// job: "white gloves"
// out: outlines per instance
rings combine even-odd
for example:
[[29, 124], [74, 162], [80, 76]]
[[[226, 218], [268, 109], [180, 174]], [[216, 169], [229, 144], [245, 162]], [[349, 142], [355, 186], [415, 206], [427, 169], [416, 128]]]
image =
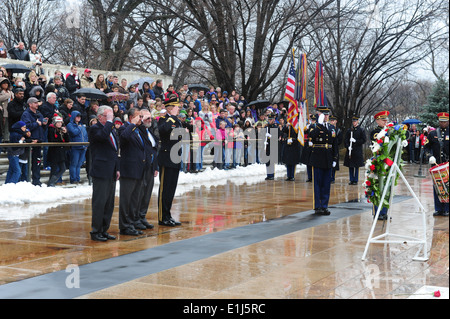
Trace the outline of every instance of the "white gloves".
[[267, 133], [266, 134], [265, 136], [269, 138], [271, 137], [271, 134]]
[[337, 163], [334, 161], [333, 160], [332, 166], [333, 168], [336, 167]]
[[288, 144], [292, 144], [293, 141], [292, 138], [289, 138], [287, 141]]
[[320, 114], [319, 119], [318, 117], [318, 122], [319, 124], [323, 124], [324, 123], [325, 115], [324, 114]]
[[313, 146], [313, 142], [310, 141], [309, 144], [309, 146], [313, 147], [311, 146]]
[[351, 142], [355, 143], [356, 141], [356, 139], [352, 138], [350, 138], [350, 142]]

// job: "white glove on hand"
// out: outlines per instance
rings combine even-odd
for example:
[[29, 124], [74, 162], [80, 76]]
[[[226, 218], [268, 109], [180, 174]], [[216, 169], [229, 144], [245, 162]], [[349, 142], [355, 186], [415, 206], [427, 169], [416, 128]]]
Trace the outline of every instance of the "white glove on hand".
[[313, 146], [313, 142], [310, 141], [309, 144], [309, 146], [313, 147], [311, 146]]
[[293, 142], [292, 138], [289, 138], [287, 141], [288, 144], [291, 144]]
[[266, 132], [266, 137], [269, 137], [270, 139], [271, 135], [272, 134], [267, 133]]
[[336, 167], [337, 164], [334, 160], [332, 166], [333, 168]]
[[325, 115], [324, 114], [320, 114], [319, 119], [318, 117], [318, 122], [319, 124], [323, 124], [324, 123]]
[[355, 143], [356, 141], [356, 139], [352, 138], [350, 138], [350, 142], [351, 142]]

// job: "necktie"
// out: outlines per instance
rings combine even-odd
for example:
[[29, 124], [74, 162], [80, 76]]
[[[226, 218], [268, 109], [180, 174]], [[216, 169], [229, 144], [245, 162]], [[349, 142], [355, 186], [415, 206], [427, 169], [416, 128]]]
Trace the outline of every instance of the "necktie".
[[110, 133], [110, 138], [111, 142], [117, 151], [117, 146], [115, 140], [115, 138], [114, 138], [112, 133]]

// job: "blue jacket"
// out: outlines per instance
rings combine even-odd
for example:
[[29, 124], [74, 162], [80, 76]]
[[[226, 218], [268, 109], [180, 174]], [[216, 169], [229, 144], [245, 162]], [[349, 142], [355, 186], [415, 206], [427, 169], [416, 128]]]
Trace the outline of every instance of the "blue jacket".
[[[81, 113], [77, 111], [72, 111], [69, 123], [67, 124], [67, 128], [71, 142], [88, 142], [88, 134], [85, 126], [81, 121], [77, 124], [75, 123], [75, 119], [77, 116], [81, 116]], [[74, 146], [71, 148], [76, 149], [87, 149], [87, 146]]]
[[[17, 122], [12, 125], [10, 132], [10, 143], [19, 143], [20, 140], [24, 135], [26, 133], [21, 130], [21, 124], [23, 123]], [[11, 147], [9, 148], [8, 149], [8, 154], [12, 156], [16, 156], [20, 155], [24, 153], [24, 148], [22, 147]]]
[[[44, 131], [43, 117], [41, 113], [38, 111], [35, 113], [30, 110], [30, 108], [27, 108], [22, 115], [21, 120], [21, 121], [25, 122], [28, 129], [30, 130], [32, 139], [37, 139], [39, 143], [45, 140]], [[40, 125], [35, 121], [39, 120], [42, 124], [43, 125]]]

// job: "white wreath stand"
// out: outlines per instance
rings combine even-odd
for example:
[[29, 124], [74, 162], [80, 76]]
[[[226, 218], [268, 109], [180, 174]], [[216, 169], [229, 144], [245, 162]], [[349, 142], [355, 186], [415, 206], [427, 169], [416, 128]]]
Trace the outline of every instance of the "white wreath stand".
[[[370, 243], [378, 243], [393, 244], [397, 243], [420, 244], [421, 246], [419, 250], [413, 258], [413, 260], [420, 261], [424, 261], [428, 260], [427, 249], [427, 239], [426, 214], [423, 206], [405, 178], [398, 165], [400, 158], [400, 153], [402, 146], [402, 142], [400, 138], [397, 142], [397, 147], [394, 162], [390, 168], [389, 173], [380, 202], [383, 203], [386, 194], [389, 187], [391, 188], [389, 203], [389, 207], [392, 207], [392, 200], [394, 192], [395, 181], [398, 173], [406, 185], [409, 191], [413, 196], [421, 210], [423, 229], [423, 238], [421, 239], [408, 236], [393, 234], [389, 232], [390, 209], [388, 210], [386, 231], [384, 234], [374, 237], [373, 235], [382, 206], [382, 203], [378, 207], [369, 236], [362, 259], [365, 260]], [[389, 237], [394, 237], [398, 240], [386, 239]], [[422, 253], [421, 258], [418, 254]]]

